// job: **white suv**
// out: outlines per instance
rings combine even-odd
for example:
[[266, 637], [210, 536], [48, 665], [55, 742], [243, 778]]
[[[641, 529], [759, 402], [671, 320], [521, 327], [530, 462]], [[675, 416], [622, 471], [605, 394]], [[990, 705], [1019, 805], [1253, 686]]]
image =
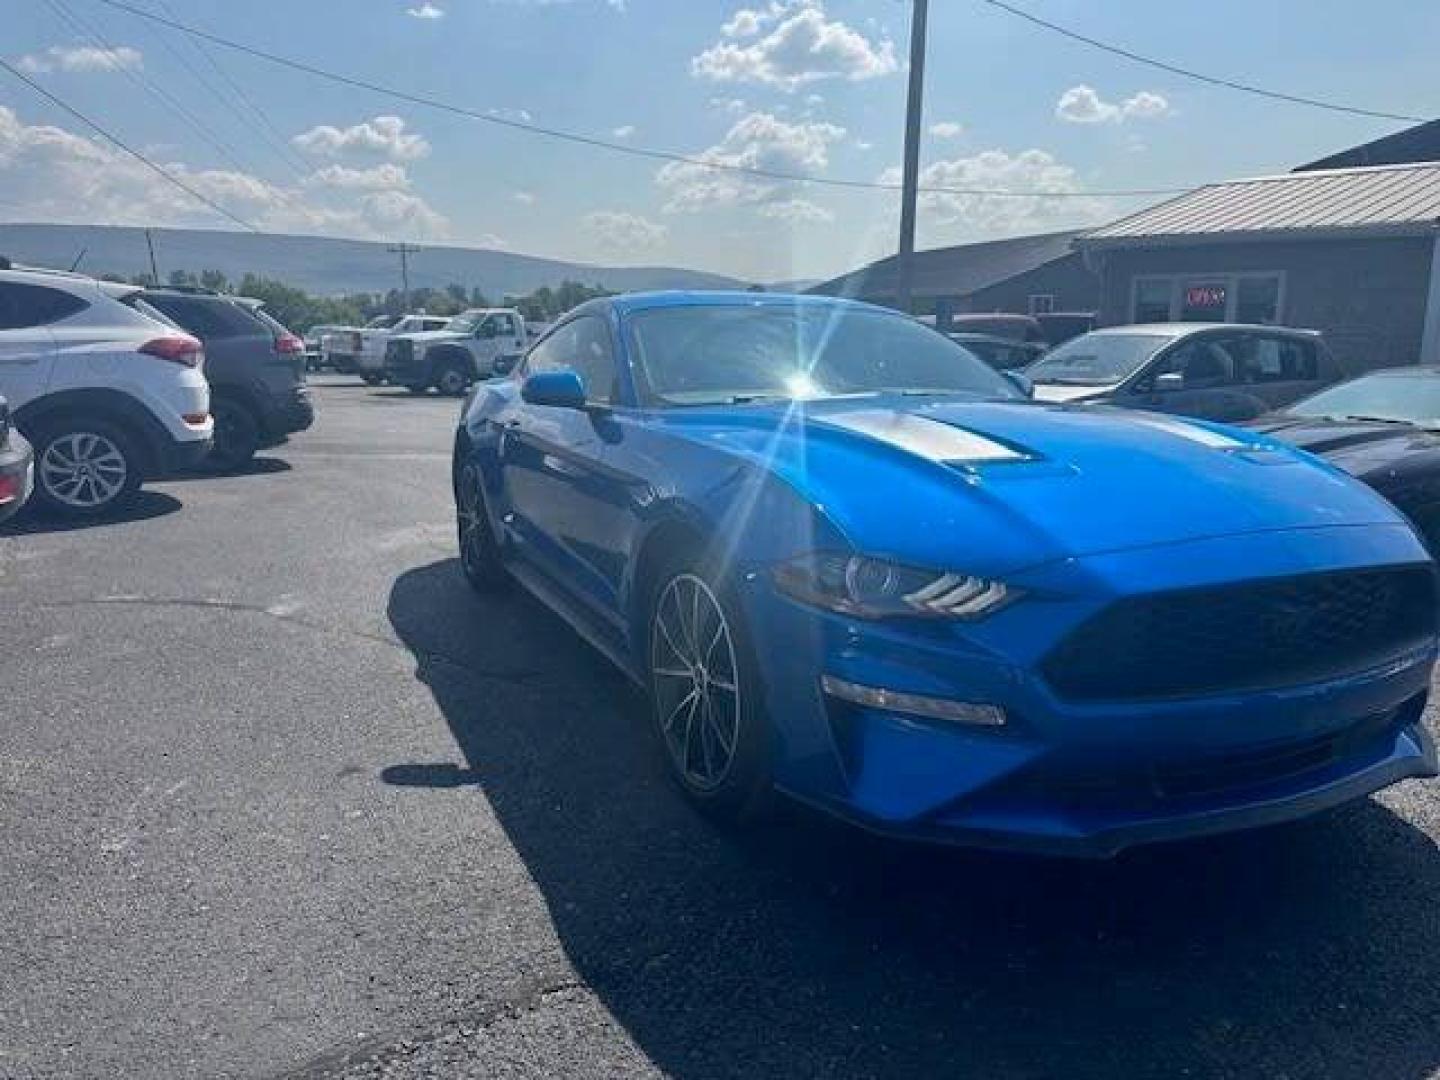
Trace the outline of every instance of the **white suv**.
[[0, 259], [0, 394], [9, 399], [15, 425], [34, 446], [36, 500], [51, 511], [70, 517], [92, 517], [116, 511], [132, 498], [143, 479], [162, 477], [200, 462], [208, 452], [213, 432], [201, 342], [172, 325], [139, 298], [139, 287], [102, 282], [80, 275], [10, 266]]

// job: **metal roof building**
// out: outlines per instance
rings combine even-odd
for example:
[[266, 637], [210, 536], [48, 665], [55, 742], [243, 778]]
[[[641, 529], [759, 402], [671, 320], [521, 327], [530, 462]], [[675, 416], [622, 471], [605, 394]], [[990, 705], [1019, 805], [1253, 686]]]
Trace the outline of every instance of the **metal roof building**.
[[1102, 278], [1101, 322], [1228, 321], [1276, 323], [1321, 329], [1343, 362], [1357, 370], [1440, 359], [1440, 161], [1406, 164], [1308, 171], [1208, 185], [1093, 231], [1076, 240], [1076, 246]]

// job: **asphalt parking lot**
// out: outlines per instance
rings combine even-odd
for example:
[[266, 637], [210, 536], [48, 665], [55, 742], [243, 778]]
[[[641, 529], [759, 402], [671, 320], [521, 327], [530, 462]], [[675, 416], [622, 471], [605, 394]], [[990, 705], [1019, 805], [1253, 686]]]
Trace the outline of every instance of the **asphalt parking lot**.
[[730, 835], [695, 817], [665, 783], [635, 694], [557, 620], [521, 595], [482, 601], [465, 589], [454, 556], [447, 462], [456, 402], [319, 377], [317, 426], [239, 475], [153, 485], [127, 520], [69, 530], [30, 519], [0, 536], [0, 1077], [935, 1077], [1422, 1077], [1440, 1075], [1440, 783], [1414, 783], [1315, 821], [1264, 833], [1139, 852], [1105, 865], [1007, 858], [884, 844], [790, 810], [755, 835]]

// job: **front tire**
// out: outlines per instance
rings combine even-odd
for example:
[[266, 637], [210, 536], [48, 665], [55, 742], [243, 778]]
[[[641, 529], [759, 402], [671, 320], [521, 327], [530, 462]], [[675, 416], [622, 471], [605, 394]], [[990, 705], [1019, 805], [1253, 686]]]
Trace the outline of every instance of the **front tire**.
[[94, 519], [118, 512], [132, 502], [144, 476], [138, 446], [128, 432], [109, 422], [77, 417], [47, 423], [33, 434], [35, 465], [35, 493], [38, 504], [58, 516], [73, 519]]
[[490, 523], [479, 467], [468, 462], [461, 469], [455, 481], [457, 520], [457, 535], [462, 570], [468, 583], [475, 592], [488, 595], [500, 591], [509, 584], [510, 577], [503, 565], [499, 546]]
[[383, 384], [383, 376], [372, 374], [366, 374], [361, 377], [365, 385], [373, 387]]
[[452, 358], [441, 361], [436, 368], [434, 383], [440, 393], [447, 396], [463, 397], [471, 382], [468, 369], [461, 361]]
[[772, 797], [771, 760], [772, 728], [763, 708], [758, 666], [741, 610], [730, 586], [696, 559], [684, 556], [673, 559], [660, 573], [648, 609], [647, 671], [653, 720], [672, 777], [689, 800], [704, 813], [730, 823], [745, 823], [760, 817], [768, 808]]

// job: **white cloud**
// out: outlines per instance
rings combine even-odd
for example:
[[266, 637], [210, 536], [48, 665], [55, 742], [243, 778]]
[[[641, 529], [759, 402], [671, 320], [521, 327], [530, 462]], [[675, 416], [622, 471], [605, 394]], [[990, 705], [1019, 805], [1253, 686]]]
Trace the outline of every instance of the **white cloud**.
[[[1083, 191], [1075, 170], [1044, 150], [1030, 149], [1014, 155], [994, 148], [969, 157], [934, 162], [921, 170], [920, 187], [959, 189], [951, 192], [922, 192], [919, 203], [927, 225], [943, 228], [959, 226], [967, 239], [1083, 225], [1103, 217], [1108, 211], [1102, 200], [1073, 197]], [[1060, 193], [1057, 197], [1019, 197], [961, 193], [990, 191]], [[902, 170], [893, 167], [880, 176], [880, 183], [899, 184]]]
[[293, 137], [292, 142], [299, 148], [321, 156], [338, 157], [353, 154], [376, 155], [402, 161], [422, 158], [430, 153], [430, 145], [423, 136], [406, 131], [406, 121], [397, 116], [383, 115], [345, 128], [340, 128], [330, 125], [319, 125]]
[[1130, 119], [1153, 119], [1163, 117], [1170, 113], [1169, 101], [1160, 94], [1143, 90], [1119, 103], [1106, 102], [1091, 86], [1080, 84], [1066, 90], [1057, 101], [1055, 113], [1058, 118], [1067, 122], [1088, 124], [1107, 123], [1122, 123]]
[[695, 76], [721, 82], [747, 82], [775, 86], [788, 91], [813, 82], [829, 79], [860, 81], [892, 73], [900, 69], [893, 41], [884, 38], [872, 39], [842, 21], [828, 17], [823, 0], [773, 0], [765, 9], [741, 9], [720, 28], [723, 39], [693, 58], [690, 67]]
[[445, 16], [445, 11], [428, 0], [424, 1], [419, 7], [406, 8], [406, 14], [417, 19], [430, 20], [438, 20]]
[[[845, 129], [827, 122], [787, 122], [770, 113], [756, 112], [739, 119], [720, 142], [696, 155], [697, 161], [790, 173], [805, 174], [823, 172], [829, 165], [829, 147], [845, 137]], [[713, 207], [773, 204], [795, 199], [795, 184], [687, 162], [671, 162], [657, 172], [657, 182], [667, 194], [666, 213], [691, 212]]]
[[935, 138], [945, 140], [957, 139], [963, 132], [963, 126], [957, 122], [945, 121], [932, 124], [929, 128], [930, 135]]
[[528, 110], [511, 108], [491, 108], [487, 110], [487, 115], [502, 119], [528, 123], [533, 120], [533, 116]]
[[533, 205], [536, 201], [536, 197], [533, 193], [526, 191], [515, 191], [512, 196], [513, 201], [523, 205]]
[[835, 214], [811, 201], [797, 197], [762, 204], [757, 212], [763, 217], [785, 221], [792, 224], [809, 223], [823, 223], [833, 221]]
[[747, 104], [743, 99], [728, 97], [711, 97], [708, 104], [711, 108], [728, 114], [737, 115], [743, 114], [747, 109]]
[[[25, 124], [12, 109], [0, 105], [0, 182], [10, 218], [63, 223], [227, 227], [231, 224], [128, 155], [61, 127]], [[162, 161], [163, 168], [191, 187], [262, 230], [320, 233], [365, 238], [443, 239], [449, 232], [449, 222], [417, 195], [394, 186], [409, 183], [402, 170], [322, 170], [294, 186], [281, 186], [246, 172], [192, 168], [180, 161]]]
[[143, 66], [143, 57], [141, 51], [128, 46], [105, 48], [86, 46], [56, 46], [49, 47], [40, 53], [24, 55], [17, 60], [17, 66], [27, 73], [43, 73], [55, 71], [76, 72], [110, 72], [124, 70], [140, 70]]
[[628, 124], [617, 127], [612, 130], [612, 137], [623, 140], [633, 137], [636, 132], [636, 127]]
[[581, 222], [583, 228], [594, 240], [599, 248], [607, 253], [621, 255], [630, 255], [653, 251], [664, 244], [668, 236], [667, 228], [640, 215], [619, 211], [595, 211], [585, 215]]
[[407, 189], [410, 185], [409, 177], [404, 167], [390, 163], [382, 163], [370, 169], [354, 169], [338, 164], [323, 167], [304, 179], [305, 185], [345, 190], [375, 191]]

